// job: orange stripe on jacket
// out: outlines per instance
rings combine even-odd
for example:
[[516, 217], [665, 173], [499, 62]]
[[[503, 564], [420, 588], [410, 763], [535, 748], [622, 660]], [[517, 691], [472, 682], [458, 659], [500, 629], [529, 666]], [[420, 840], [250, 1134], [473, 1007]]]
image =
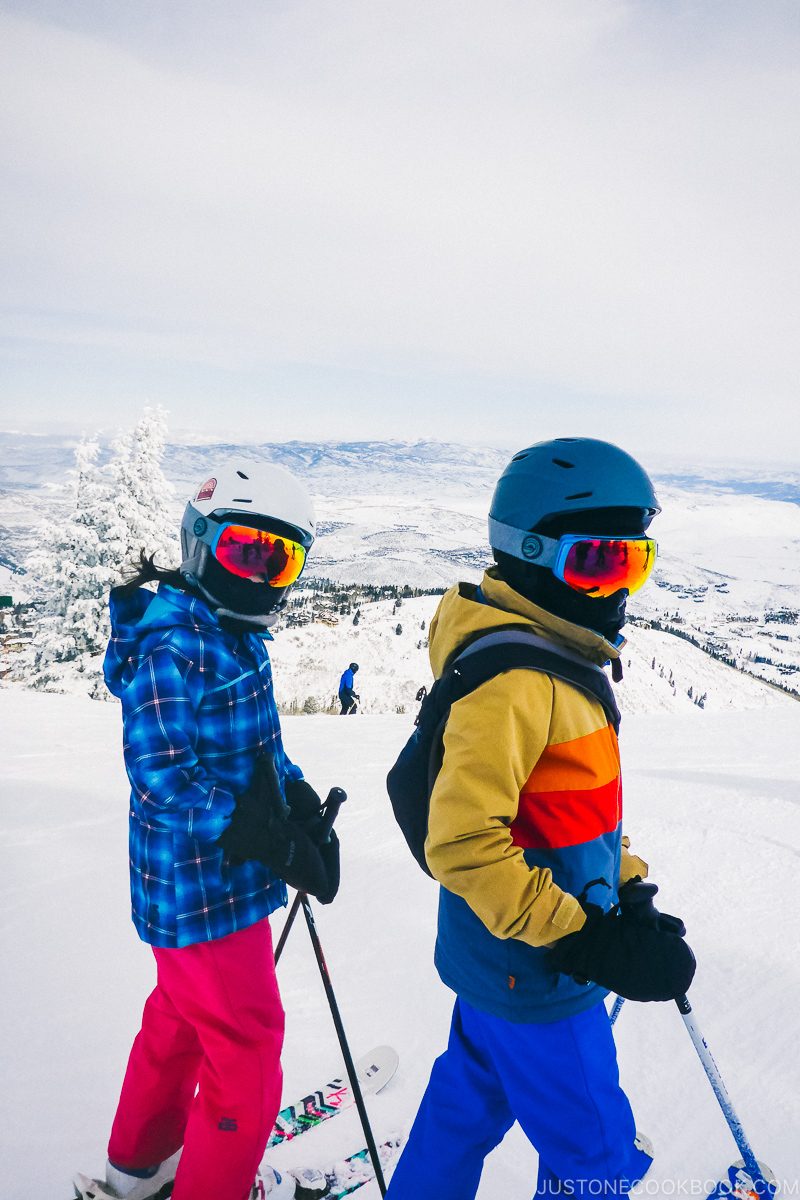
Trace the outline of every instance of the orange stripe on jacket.
[[622, 801], [618, 744], [613, 728], [607, 726], [590, 734], [554, 745], [548, 745], [521, 791], [518, 813], [511, 826], [512, 838], [515, 844], [527, 849], [562, 848], [587, 842], [614, 831], [621, 820]]
[[608, 725], [592, 733], [557, 744], [549, 744], [542, 754], [522, 790], [523, 794], [530, 792], [546, 792], [590, 789], [604, 785], [620, 774], [620, 760], [617, 738], [612, 727]]

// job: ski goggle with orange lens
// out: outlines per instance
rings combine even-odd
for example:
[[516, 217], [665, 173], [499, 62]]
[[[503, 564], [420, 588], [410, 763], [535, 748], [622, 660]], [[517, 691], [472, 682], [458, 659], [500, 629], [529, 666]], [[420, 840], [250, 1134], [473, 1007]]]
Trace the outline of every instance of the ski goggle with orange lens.
[[247, 526], [232, 524], [222, 524], [208, 543], [215, 558], [228, 571], [241, 578], [250, 579], [254, 577], [261, 578], [272, 587], [287, 587], [297, 580], [305, 565], [306, 551], [302, 544], [285, 536]]
[[656, 558], [657, 549], [655, 540], [644, 536], [631, 537], [566, 534], [556, 539], [537, 533], [523, 531], [490, 518], [489, 525], [491, 546], [538, 566], [549, 567], [558, 578], [572, 589], [591, 597], [605, 598], [624, 588], [630, 594], [640, 589], [651, 574]]
[[655, 540], [645, 537], [591, 537], [575, 535], [565, 535], [557, 540], [552, 569], [555, 575], [571, 588], [592, 597], [602, 598], [610, 596], [622, 589], [632, 593], [640, 589], [651, 574], [656, 558], [657, 549]]

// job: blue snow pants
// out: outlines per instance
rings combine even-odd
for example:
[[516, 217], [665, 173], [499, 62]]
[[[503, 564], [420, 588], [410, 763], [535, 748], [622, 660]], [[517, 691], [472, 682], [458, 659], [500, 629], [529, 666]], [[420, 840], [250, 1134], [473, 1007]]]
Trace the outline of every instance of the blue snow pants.
[[547, 1024], [519, 1024], [475, 1010], [462, 999], [456, 1001], [447, 1050], [436, 1061], [410, 1135], [388, 1189], [387, 1200], [473, 1200], [478, 1188], [484, 1159], [517, 1120], [540, 1156], [535, 1197], [599, 1197], [625, 1193], [646, 1173], [652, 1158], [634, 1146], [635, 1124], [629, 1101], [620, 1086], [616, 1050], [606, 1009], [602, 1003], [575, 1016]]

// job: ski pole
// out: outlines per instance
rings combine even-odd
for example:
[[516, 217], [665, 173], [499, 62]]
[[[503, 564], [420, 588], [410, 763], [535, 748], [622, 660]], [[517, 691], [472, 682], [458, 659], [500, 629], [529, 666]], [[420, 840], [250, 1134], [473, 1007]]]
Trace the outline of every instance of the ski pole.
[[[764, 1173], [749, 1143], [740, 1120], [736, 1113], [721, 1074], [706, 1041], [699, 1028], [689, 999], [685, 995], [676, 999], [676, 1004], [732, 1135], [741, 1154], [744, 1165], [760, 1196], [773, 1196], [775, 1188], [765, 1179]], [[610, 1014], [610, 1024], [614, 1024], [625, 1002], [624, 997], [617, 996]]]
[[344, 1029], [341, 1017], [317, 931], [313, 914], [308, 896], [304, 893], [298, 893], [311, 939], [347, 1071], [379, 1189], [382, 1197], [386, 1195], [386, 1187], [379, 1156], [369, 1121], [363, 1097]]
[[[311, 939], [349, 1079], [381, 1195], [385, 1196], [386, 1186], [378, 1153], [346, 1035], [319, 937], [308, 895], [300, 892], [300, 900]], [[326, 800], [323, 823], [320, 829], [320, 841], [328, 843], [333, 825], [340, 808], [347, 797], [342, 788], [332, 788]]]
[[609, 1015], [610, 1025], [614, 1025], [625, 1002], [625, 998], [618, 995], [615, 1000]]
[[[302, 908], [342, 1053], [347, 1073], [381, 1195], [386, 1196], [386, 1186], [378, 1153], [349, 1046], [316, 926], [308, 894], [298, 891], [280, 937], [275, 953], [276, 965], [282, 952], [289, 933], [298, 911]], [[321, 843], [329, 841], [332, 827], [342, 803], [346, 800], [346, 794], [342, 788], [332, 788], [325, 802], [323, 821], [319, 831]]]
[[698, 1026], [689, 999], [684, 995], [676, 1000], [676, 1004], [731, 1132], [742, 1157], [744, 1164], [759, 1195], [770, 1196], [774, 1194], [774, 1189], [767, 1181], [746, 1136], [741, 1122], [734, 1109], [718, 1067]]
[[339, 787], [332, 787], [323, 806], [323, 817], [322, 822], [315, 836], [318, 843], [326, 843], [330, 841], [330, 834], [340, 808], [347, 798], [345, 791]]
[[277, 966], [287, 939], [301, 904], [301, 893], [297, 892], [293, 903], [283, 927], [280, 938], [276, 947], [274, 955], [274, 961]]

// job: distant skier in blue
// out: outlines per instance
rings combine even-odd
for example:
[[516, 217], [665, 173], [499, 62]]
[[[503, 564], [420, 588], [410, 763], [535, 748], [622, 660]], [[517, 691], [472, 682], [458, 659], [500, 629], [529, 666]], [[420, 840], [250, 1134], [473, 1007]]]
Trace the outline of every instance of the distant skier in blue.
[[354, 675], [359, 669], [359, 665], [352, 661], [343, 673], [340, 680], [338, 694], [341, 706], [340, 715], [355, 715], [360, 697], [354, 690]]

